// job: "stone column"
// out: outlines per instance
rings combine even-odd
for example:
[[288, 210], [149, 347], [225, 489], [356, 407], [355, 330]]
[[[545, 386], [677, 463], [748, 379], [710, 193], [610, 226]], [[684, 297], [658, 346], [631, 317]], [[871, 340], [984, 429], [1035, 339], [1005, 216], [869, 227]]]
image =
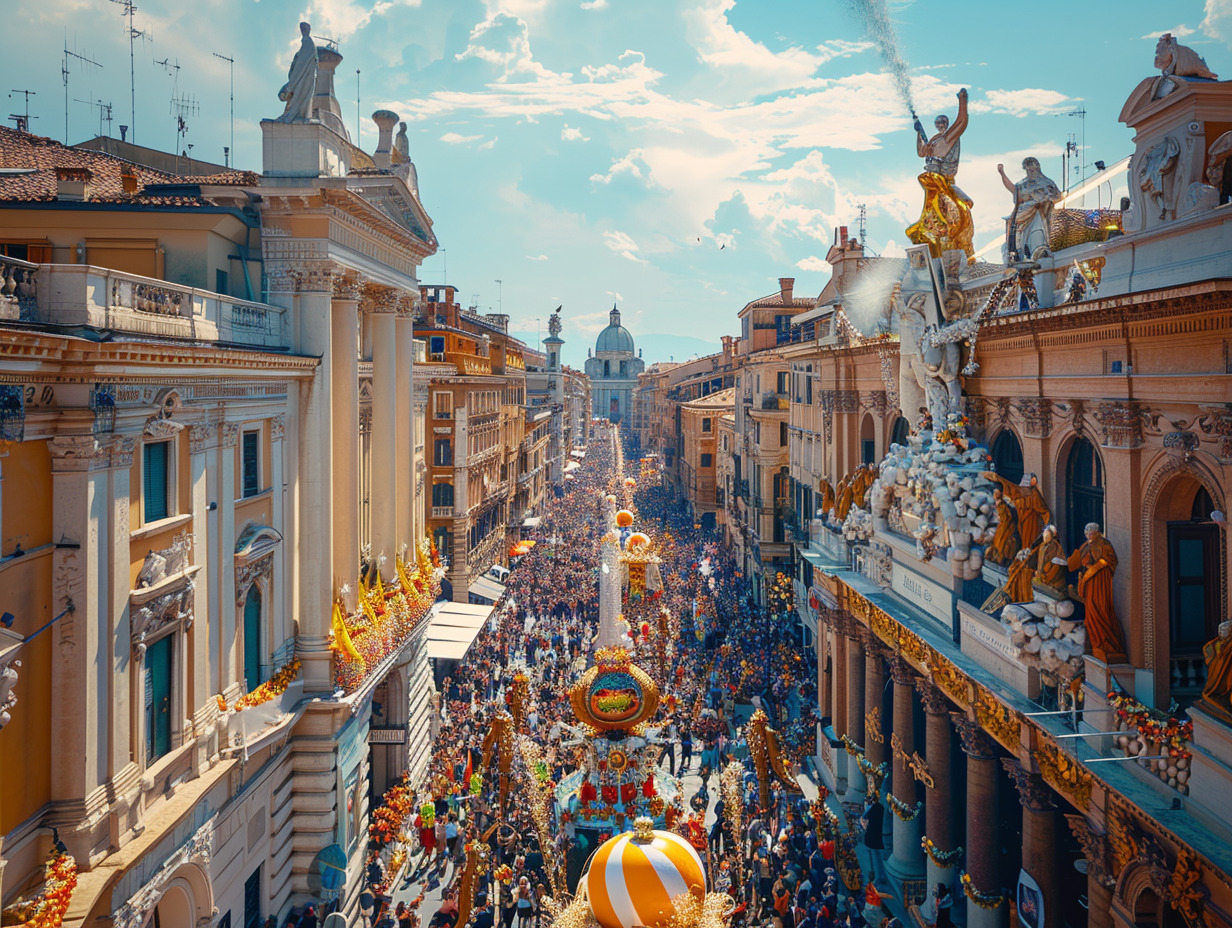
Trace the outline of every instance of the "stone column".
[[[934, 843], [936, 853], [952, 852], [955, 848], [951, 815], [951, 772], [950, 755], [951, 743], [950, 702], [938, 688], [920, 678], [917, 685], [926, 714], [926, 736], [925, 759], [931, 784], [925, 783], [924, 835]], [[928, 911], [932, 913], [932, 892], [938, 882], [944, 882], [954, 893], [956, 875], [953, 861], [947, 866], [940, 866], [926, 853], [927, 886], [929, 891]]]
[[298, 319], [297, 347], [301, 353], [322, 358], [310, 384], [300, 387], [293, 433], [298, 438], [288, 453], [298, 477], [290, 489], [290, 506], [294, 511], [292, 535], [288, 539], [290, 568], [294, 573], [290, 587], [295, 598], [287, 607], [298, 623], [297, 655], [301, 660], [306, 693], [332, 692], [332, 654], [328, 645], [332, 604], [340, 584], [335, 583], [334, 561], [332, 456], [333, 438], [332, 395], [333, 382], [332, 287], [337, 278], [327, 267], [270, 275], [281, 287], [283, 277], [296, 282], [295, 315]]
[[217, 628], [221, 631], [218, 650], [219, 676], [212, 691], [221, 694], [234, 682], [243, 680], [242, 657], [237, 648], [237, 609], [235, 595], [235, 545], [236, 449], [239, 439], [239, 428], [237, 424], [222, 422], [218, 426], [214, 492], [218, 507], [211, 520], [210, 531], [215, 544], [211, 553], [211, 566], [217, 562]]
[[[847, 730], [849, 735], [856, 743], [864, 744], [867, 740], [864, 733], [865, 723], [865, 668], [866, 658], [864, 646], [859, 636], [847, 640]], [[848, 797], [858, 794], [855, 798], [862, 800], [867, 785], [865, 775], [854, 758], [849, 758], [848, 773]]]
[[1022, 867], [1039, 885], [1043, 899], [1045, 920], [1043, 928], [1052, 928], [1060, 923], [1058, 916], [1059, 901], [1056, 856], [1055, 804], [1052, 792], [1039, 776], [1026, 768], [1014, 758], [1002, 758], [1002, 764], [1017, 789], [1023, 810], [1022, 833]]
[[329, 374], [331, 383], [331, 422], [332, 488], [333, 584], [336, 590], [346, 585], [352, 590], [346, 598], [347, 609], [355, 608], [357, 579], [360, 567], [359, 488], [360, 465], [359, 458], [358, 325], [357, 306], [362, 293], [362, 284], [356, 277], [336, 278], [331, 306], [331, 361]]
[[398, 316], [395, 324], [397, 345], [397, 394], [395, 414], [395, 442], [397, 462], [395, 496], [397, 511], [396, 544], [400, 555], [405, 545], [408, 557], [412, 557], [418, 537], [414, 507], [414, 463], [415, 441], [413, 387], [414, 321], [407, 308], [409, 301]]
[[[293, 614], [283, 593], [287, 587], [285, 573], [287, 566], [285, 541], [276, 547], [273, 556], [271, 593], [272, 597], [267, 626], [272, 632], [263, 659], [270, 660], [270, 656], [293, 632], [290, 619]], [[290, 537], [287, 522], [287, 508], [284, 493], [285, 476], [284, 465], [286, 417], [280, 414], [272, 419], [270, 425], [270, 468], [272, 493], [271, 500], [271, 521], [274, 528], [283, 534], [284, 538]]]
[[373, 337], [373, 359], [370, 498], [371, 544], [372, 557], [379, 563], [381, 556], [386, 557], [381, 572], [385, 581], [395, 577], [395, 558], [397, 554], [397, 476], [398, 466], [397, 419], [398, 396], [396, 316], [392, 309], [401, 296], [394, 291], [382, 290], [375, 297], [376, 308], [368, 313]]
[[[881, 649], [870, 641], [866, 651], [865, 684], [865, 703], [866, 719], [873, 715], [875, 709], [879, 721], [885, 686], [885, 666]], [[877, 767], [885, 761], [885, 749], [884, 740], [876, 741], [868, 735], [866, 726], [862, 731], [866, 761], [873, 767]]]
[[[952, 717], [967, 757], [966, 829], [965, 852], [966, 872], [970, 875], [974, 888], [985, 893], [999, 893], [1001, 888], [996, 837], [998, 833], [997, 808], [997, 747], [975, 722], [962, 713], [953, 713]], [[995, 909], [984, 909], [969, 901], [966, 905], [967, 928], [1001, 928], [1006, 924], [1008, 907], [1003, 903]]]
[[1087, 876], [1088, 881], [1087, 896], [1088, 928], [1113, 928], [1114, 922], [1111, 914], [1112, 890], [1115, 880], [1110, 871], [1109, 847], [1107, 834], [1091, 823], [1082, 814], [1066, 814], [1065, 818], [1083, 850], [1088, 867]]
[[[904, 660], [896, 658], [891, 661], [891, 673], [894, 684], [893, 729], [891, 740], [894, 751], [891, 759], [892, 789], [894, 796], [911, 810], [915, 810], [917, 793], [915, 776], [906, 761], [914, 752], [914, 726], [913, 711], [915, 699], [914, 681], [918, 678], [915, 672]], [[918, 878], [924, 875], [923, 853], [920, 845], [922, 820], [919, 815], [909, 820], [902, 820], [891, 807], [890, 813], [893, 817], [893, 853], [887, 864], [887, 871], [896, 880]]]
[[[846, 685], [847, 669], [847, 638], [836, 631], [834, 635], [834, 652], [831, 678], [833, 710], [833, 726], [836, 737], [851, 736], [847, 729], [848, 716], [846, 711], [847, 695]], [[836, 791], [841, 794], [845, 793], [848, 787], [849, 769], [857, 765], [844, 749], [836, 753]]]

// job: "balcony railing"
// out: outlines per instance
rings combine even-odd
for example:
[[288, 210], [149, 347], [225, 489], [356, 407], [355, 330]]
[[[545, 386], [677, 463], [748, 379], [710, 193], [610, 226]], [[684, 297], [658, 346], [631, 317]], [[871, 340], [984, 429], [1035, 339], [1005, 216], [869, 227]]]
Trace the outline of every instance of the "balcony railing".
[[[23, 321], [66, 326], [84, 326], [139, 335], [208, 341], [271, 350], [290, 349], [285, 309], [145, 277], [87, 265], [29, 265], [4, 259], [1, 289], [7, 291], [11, 278]], [[16, 280], [16, 271], [24, 271], [24, 279]]]
[[432, 506], [432, 518], [452, 518], [454, 514], [454, 506]]

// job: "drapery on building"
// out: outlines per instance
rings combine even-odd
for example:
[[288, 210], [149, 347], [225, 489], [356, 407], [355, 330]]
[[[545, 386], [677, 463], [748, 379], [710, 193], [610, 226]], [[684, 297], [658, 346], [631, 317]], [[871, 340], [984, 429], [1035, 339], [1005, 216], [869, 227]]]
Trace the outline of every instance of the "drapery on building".
[[614, 422], [622, 421], [631, 415], [633, 392], [637, 385], [638, 377], [644, 369], [644, 362], [636, 351], [633, 338], [621, 322], [620, 312], [614, 305], [609, 315], [609, 325], [600, 332], [592, 356], [588, 356], [584, 366], [591, 383], [592, 397], [592, 414], [594, 418], [607, 418]]

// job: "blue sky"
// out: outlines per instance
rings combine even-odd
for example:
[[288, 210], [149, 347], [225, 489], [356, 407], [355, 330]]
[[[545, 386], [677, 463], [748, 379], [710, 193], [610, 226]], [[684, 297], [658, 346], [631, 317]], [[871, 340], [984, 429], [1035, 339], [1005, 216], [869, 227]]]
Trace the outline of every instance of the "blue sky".
[[[736, 314], [743, 303], [777, 289], [777, 277], [795, 276], [797, 294], [817, 294], [829, 276], [823, 260], [837, 224], [854, 226], [860, 203], [868, 207], [868, 246], [880, 253], [895, 254], [920, 207], [911, 119], [848, 0], [158, 0], [140, 0], [134, 24], [148, 35], [136, 42], [136, 142], [171, 149], [176, 135], [168, 106], [173, 91], [200, 101], [187, 135], [195, 156], [220, 161], [229, 136], [228, 66], [211, 53], [235, 57], [235, 163], [260, 169], [260, 119], [282, 112], [276, 96], [297, 42], [300, 18], [341, 45], [338, 90], [350, 126], [355, 126], [355, 68], [360, 68], [362, 147], [375, 144], [374, 109], [391, 108], [406, 118], [423, 201], [446, 253], [424, 265], [425, 283], [447, 278], [470, 303], [512, 314], [514, 329], [534, 333], [536, 319], [565, 304], [566, 362], [580, 364], [616, 300], [631, 331], [698, 337], [718, 345], [718, 335], [737, 331]], [[1131, 134], [1116, 118], [1136, 82], [1151, 74], [1155, 34], [1169, 30], [1200, 52], [1214, 71], [1232, 79], [1232, 0], [1040, 2], [1014, 5], [977, 0], [917, 0], [889, 3], [920, 115], [928, 127], [938, 112], [955, 113], [957, 89], [970, 87], [971, 115], [958, 182], [976, 200], [977, 246], [995, 237], [1010, 206], [995, 169], [1003, 161], [1014, 176], [1027, 153], [1039, 157], [1047, 174], [1062, 183], [1061, 153], [1070, 132], [1082, 143], [1083, 121], [1064, 113], [1086, 108], [1084, 162], [1113, 162], [1130, 151]], [[103, 0], [44, 0], [10, 9], [3, 89], [32, 88], [33, 131], [62, 139], [64, 129], [63, 45], [103, 64], [100, 70], [69, 59], [70, 137], [75, 142], [98, 133], [98, 112], [76, 98], [113, 103], [113, 133], [130, 120], [128, 40], [119, 5]], [[160, 59], [181, 65], [174, 83]], [[22, 97], [11, 95], [8, 112], [22, 112]]]

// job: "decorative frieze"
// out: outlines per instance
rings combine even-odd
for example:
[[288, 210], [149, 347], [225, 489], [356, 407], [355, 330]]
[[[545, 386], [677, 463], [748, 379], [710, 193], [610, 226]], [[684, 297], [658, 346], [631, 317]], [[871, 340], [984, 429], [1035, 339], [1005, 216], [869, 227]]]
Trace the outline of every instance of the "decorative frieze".
[[1097, 828], [1083, 815], [1066, 813], [1065, 817], [1071, 830], [1082, 849], [1084, 857], [1088, 865], [1088, 878], [1093, 881], [1107, 888], [1111, 888], [1115, 883], [1115, 876], [1110, 870], [1109, 845], [1107, 833]]
[[148, 639], [159, 635], [163, 630], [173, 626], [190, 628], [193, 620], [192, 540], [188, 532], [184, 531], [175, 536], [170, 547], [147, 555], [137, 580], [137, 587], [130, 595], [130, 628], [132, 648], [138, 660], [144, 656]]
[[[1052, 424], [1052, 403], [1050, 399], [1040, 397], [1018, 399], [1015, 405], [1022, 418], [1024, 426], [1024, 431], [1029, 437], [1044, 438], [1050, 437]], [[1002, 421], [1008, 421], [1008, 415]]]
[[1085, 810], [1090, 808], [1092, 787], [1094, 779], [1090, 772], [1053, 743], [1045, 741], [1039, 745], [1034, 755], [1042, 777], [1051, 787], [1067, 797], [1078, 808]]
[[1131, 449], [1141, 447], [1143, 443], [1143, 422], [1148, 410], [1139, 403], [1131, 400], [1099, 402], [1093, 415], [1102, 428], [1102, 443], [1103, 447]]
[[975, 702], [976, 718], [980, 725], [994, 738], [1010, 751], [1017, 751], [1020, 744], [1021, 720], [1016, 712], [1003, 704], [989, 691], [983, 687], [977, 685]]

